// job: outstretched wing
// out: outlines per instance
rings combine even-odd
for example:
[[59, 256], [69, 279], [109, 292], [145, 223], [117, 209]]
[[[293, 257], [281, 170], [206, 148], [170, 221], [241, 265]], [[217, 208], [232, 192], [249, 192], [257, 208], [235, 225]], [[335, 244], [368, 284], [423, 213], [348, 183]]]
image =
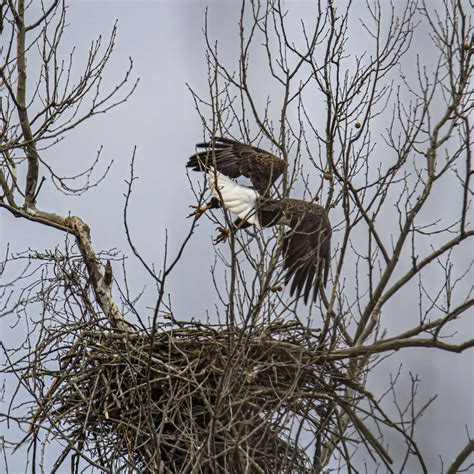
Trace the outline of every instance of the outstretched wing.
[[208, 170], [211, 165], [221, 173], [231, 178], [236, 178], [240, 176], [244, 176], [250, 179], [254, 188], [262, 195], [267, 194], [271, 186], [283, 172], [286, 168], [285, 161], [262, 149], [223, 137], [216, 137], [211, 141], [197, 144], [196, 147], [203, 150], [190, 157], [186, 166], [196, 171]]
[[289, 217], [290, 230], [285, 234], [283, 242], [284, 266], [286, 268], [285, 285], [292, 281], [290, 289], [290, 296], [294, 294], [298, 297], [303, 293], [306, 305], [312, 288], [313, 290], [312, 302], [316, 301], [321, 281], [326, 285], [329, 271], [331, 228], [327, 214], [324, 208], [316, 204], [301, 201], [297, 204], [288, 206], [286, 212]]

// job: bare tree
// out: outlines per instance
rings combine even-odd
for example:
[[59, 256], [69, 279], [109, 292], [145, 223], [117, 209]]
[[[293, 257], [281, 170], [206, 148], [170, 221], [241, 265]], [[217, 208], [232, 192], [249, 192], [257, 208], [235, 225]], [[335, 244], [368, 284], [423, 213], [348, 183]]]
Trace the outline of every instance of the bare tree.
[[[240, 55], [234, 64], [226, 64], [205, 22], [209, 91], [191, 91], [206, 137], [228, 136], [265, 147], [282, 157], [290, 167], [275, 195], [299, 197], [325, 205], [333, 224], [333, 253], [330, 282], [315, 305], [306, 306], [282, 291], [281, 230], [233, 232], [226, 246], [216, 246], [215, 287], [219, 302], [213, 322], [177, 321], [165, 296], [167, 280], [196, 229], [195, 218], [175, 255], [165, 248], [161, 269], [146, 261], [132, 240], [128, 217], [135, 176], [133, 155], [124, 211], [125, 231], [133, 254], [141, 261], [156, 289], [155, 305], [146, 315], [129, 291], [127, 278], [114, 278], [113, 271], [121, 254], [93, 250], [89, 226], [77, 216], [63, 216], [40, 210], [43, 182], [66, 194], [81, 194], [100, 183], [106, 172], [93, 180], [100, 156], [83, 172], [66, 178], [47, 160], [47, 150], [80, 123], [125, 101], [135, 89], [130, 68], [113, 91], [101, 91], [101, 77], [115, 44], [115, 27], [106, 45], [94, 41], [83, 71], [74, 71], [74, 55], [63, 61], [58, 49], [67, 19], [64, 1], [41, 2], [39, 7], [9, 0], [2, 3], [3, 35], [9, 39], [2, 49], [2, 104], [0, 206], [14, 215], [65, 233], [65, 245], [43, 252], [32, 250], [13, 256], [8, 250], [1, 269], [14, 265], [19, 274], [2, 286], [1, 316], [21, 315], [27, 329], [24, 343], [3, 347], [5, 371], [18, 380], [15, 396], [2, 418], [26, 431], [23, 439], [7, 444], [8, 449], [27, 444], [30, 463], [43, 469], [53, 439], [62, 447], [51, 468], [56, 472], [70, 458], [73, 473], [91, 465], [100, 471], [189, 472], [320, 472], [332, 465], [341, 472], [358, 471], [363, 458], [368, 472], [429, 471], [414, 428], [432, 401], [417, 405], [418, 378], [412, 375], [409, 402], [399, 402], [399, 372], [382, 393], [369, 390], [373, 369], [396, 351], [412, 348], [460, 353], [474, 345], [474, 340], [453, 335], [458, 320], [473, 306], [472, 289], [466, 284], [473, 262], [454, 266], [452, 254], [467, 246], [474, 233], [470, 220], [472, 191], [471, 126], [472, 23], [467, 1], [443, 0], [438, 10], [421, 0], [392, 5], [375, 0], [367, 3], [359, 24], [353, 3], [315, 0], [313, 15], [290, 27], [294, 19], [281, 1], [242, 1], [240, 19]], [[386, 323], [402, 302], [410, 308], [409, 325], [396, 334], [388, 331]], [[433, 56], [427, 61], [410, 53], [418, 34], [431, 39]], [[465, 468], [474, 446], [470, 438], [447, 472]], [[439, 191], [450, 187], [450, 213], [432, 212]], [[256, 74], [279, 90], [270, 97], [256, 95]], [[395, 458], [385, 437], [397, 435], [407, 447], [403, 456]], [[199, 203], [208, 193], [204, 181], [189, 177]], [[351, 52], [351, 35], [367, 37], [367, 51]], [[230, 225], [230, 217], [220, 211], [209, 216], [218, 226]], [[39, 55], [40, 69], [27, 69], [27, 56]], [[396, 415], [385, 409], [388, 397], [395, 403]], [[427, 283], [427, 275], [435, 276], [436, 284]]]

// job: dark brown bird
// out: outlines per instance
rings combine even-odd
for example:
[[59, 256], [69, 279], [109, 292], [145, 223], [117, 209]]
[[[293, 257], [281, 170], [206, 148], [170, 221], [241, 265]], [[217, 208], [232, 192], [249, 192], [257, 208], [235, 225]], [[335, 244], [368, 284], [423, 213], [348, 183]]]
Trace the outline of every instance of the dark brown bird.
[[[331, 228], [327, 214], [324, 208], [315, 203], [291, 198], [273, 199], [268, 196], [268, 190], [271, 185], [284, 170], [287, 164], [274, 166], [280, 159], [262, 150], [232, 141], [224, 155], [217, 149], [214, 164], [219, 168], [215, 169], [212, 165], [206, 165], [201, 168], [195, 168], [194, 162], [188, 161], [188, 166], [198, 170], [203, 169], [207, 171], [208, 181], [213, 197], [207, 208], [223, 207], [238, 216], [233, 225], [234, 229], [254, 225], [261, 228], [284, 224], [290, 228], [283, 237], [282, 250], [286, 272], [285, 285], [291, 282], [290, 295], [303, 296], [306, 305], [309, 300], [312, 289], [312, 301], [316, 301], [321, 282], [326, 284], [329, 272]], [[259, 183], [260, 190], [240, 185], [226, 175], [227, 170], [233, 175], [229, 177], [248, 176], [251, 180]], [[224, 241], [230, 231], [223, 229], [216, 242]], [[244, 162], [243, 167], [246, 174], [235, 169], [239, 162]], [[264, 157], [259, 164], [253, 164], [252, 159]], [[234, 149], [241, 153], [237, 156], [232, 154]], [[274, 171], [278, 167], [279, 174], [275, 177]], [[260, 165], [265, 162], [274, 164]], [[256, 175], [261, 176], [257, 181]]]

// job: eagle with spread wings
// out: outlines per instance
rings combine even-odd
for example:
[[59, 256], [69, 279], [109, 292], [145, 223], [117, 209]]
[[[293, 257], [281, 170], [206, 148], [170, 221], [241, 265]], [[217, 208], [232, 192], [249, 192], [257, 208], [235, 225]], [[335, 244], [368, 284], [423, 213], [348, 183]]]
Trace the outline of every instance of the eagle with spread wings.
[[[210, 202], [204, 206], [191, 206], [197, 209], [194, 214], [198, 217], [208, 209], [222, 207], [237, 215], [233, 228], [243, 228], [253, 225], [260, 228], [283, 225], [289, 228], [284, 235], [281, 249], [284, 258], [285, 278], [285, 286], [291, 282], [290, 295], [298, 297], [302, 296], [306, 305], [310, 301], [316, 301], [320, 285], [327, 283], [330, 261], [330, 243], [332, 231], [326, 210], [321, 206], [313, 202], [290, 198], [273, 199], [270, 192], [272, 186], [288, 167], [285, 161], [262, 149], [226, 138], [215, 137], [212, 141], [201, 143], [196, 146], [199, 151], [188, 160], [187, 167], [197, 171], [206, 171], [209, 188], [213, 196]], [[232, 179], [241, 176], [249, 178], [253, 187], [240, 185]], [[225, 240], [227, 233], [223, 232], [217, 241]]]

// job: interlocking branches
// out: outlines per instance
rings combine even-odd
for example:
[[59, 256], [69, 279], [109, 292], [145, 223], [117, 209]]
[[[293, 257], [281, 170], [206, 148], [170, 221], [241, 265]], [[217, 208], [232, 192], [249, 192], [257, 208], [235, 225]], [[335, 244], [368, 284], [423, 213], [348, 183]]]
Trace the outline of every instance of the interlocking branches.
[[[2, 319], [17, 315], [13, 325], [25, 325], [25, 341], [2, 344], [6, 372], [18, 382], [13, 398], [1, 418], [23, 430], [30, 462], [42, 466], [53, 440], [63, 448], [50, 467], [57, 472], [70, 459], [73, 473], [90, 466], [105, 472], [321, 472], [335, 463], [341, 472], [356, 472], [360, 458], [373, 470], [396, 472], [409, 466], [429, 472], [415, 429], [436, 397], [418, 403], [419, 378], [410, 373], [409, 400], [400, 400], [401, 373], [392, 375], [383, 394], [369, 390], [373, 370], [390, 355], [410, 347], [459, 353], [474, 346], [472, 338], [455, 332], [474, 303], [468, 280], [472, 262], [460, 261], [472, 239], [472, 169], [471, 132], [472, 20], [463, 0], [441, 0], [442, 8], [434, 10], [428, 2], [409, 0], [404, 4], [370, 1], [358, 12], [352, 2], [315, 0], [310, 15], [296, 20], [281, 1], [242, 1], [239, 19], [239, 55], [234, 63], [223, 57], [213, 37], [210, 9], [205, 22], [209, 89], [207, 95], [191, 91], [207, 137], [232, 136], [271, 149], [290, 165], [281, 185], [271, 191], [276, 196], [293, 196], [324, 203], [333, 224], [333, 254], [330, 281], [317, 303], [309, 307], [285, 295], [279, 254], [284, 230], [232, 232], [227, 247], [216, 248], [216, 262], [212, 270], [218, 302], [214, 316], [220, 324], [178, 321], [165, 297], [166, 283], [196, 228], [196, 220], [172, 259], [165, 245], [162, 270], [146, 260], [135, 245], [129, 219], [129, 205], [136, 176], [133, 155], [124, 211], [125, 232], [133, 254], [140, 260], [156, 290], [154, 307], [144, 309], [129, 290], [127, 279], [113, 275], [111, 262], [118, 254], [93, 249], [88, 225], [79, 218], [40, 210], [41, 192], [51, 184], [65, 194], [81, 194], [102, 181], [108, 166], [96, 177], [101, 153], [87, 168], [64, 175], [49, 161], [48, 149], [82, 122], [125, 101], [134, 90], [129, 68], [112, 92], [102, 91], [102, 78], [115, 45], [115, 26], [107, 41], [93, 41], [82, 69], [77, 71], [74, 51], [64, 60], [59, 47], [67, 21], [64, 1], [30, 2], [8, 0], [2, 3], [3, 36], [9, 39], [1, 49], [1, 73], [0, 208], [36, 227], [51, 226], [66, 235], [65, 247], [10, 255], [8, 248], [0, 273], [14, 266], [11, 279], [0, 286]], [[406, 445], [401, 459], [395, 457], [385, 437], [390, 432]], [[451, 471], [466, 465], [473, 446], [470, 441], [451, 464]], [[419, 37], [432, 39], [429, 54], [413, 55]], [[230, 218], [219, 211], [210, 216], [213, 223], [230, 225]], [[384, 401], [392, 397], [396, 411], [389, 414]], [[394, 316], [401, 322], [396, 331], [387, 329]], [[207, 192], [205, 185], [195, 192], [200, 203]], [[140, 330], [125, 322], [124, 315], [140, 323]], [[363, 48], [353, 47], [355, 37], [364, 37]], [[6, 440], [7, 448], [18, 447], [20, 440]], [[112, 297], [113, 282], [121, 301]], [[32, 68], [34, 54], [40, 69]]]
[[[18, 376], [19, 384], [39, 400], [31, 403], [32, 409], [39, 405], [30, 427], [32, 445], [44, 431], [46, 437], [59, 438], [68, 441], [53, 468], [54, 473], [72, 452], [84, 461], [109, 472], [125, 467], [154, 473], [161, 469], [184, 472], [209, 468], [214, 471], [245, 471], [249, 465], [259, 472], [306, 472], [312, 464], [307, 452], [291, 434], [302, 418], [311, 423], [307, 428], [324, 439], [337, 428], [330, 419], [328, 408], [333, 403], [350, 416], [356, 431], [388, 462], [392, 462], [385, 449], [367, 428], [344, 396], [344, 387], [349, 386], [364, 396], [365, 390], [343, 375], [346, 362], [333, 362], [318, 347], [318, 335], [294, 322], [255, 326], [249, 331], [230, 332], [224, 327], [191, 323], [164, 326], [153, 336], [140, 332], [108, 332], [97, 318], [84, 317], [80, 320], [61, 320], [56, 328], [53, 324], [34, 352], [26, 356], [18, 350], [8, 352], [8, 371]], [[63, 275], [71, 284], [65, 292], [68, 296], [56, 303], [57, 315], [70, 315], [71, 299], [84, 289], [73, 285], [72, 281], [80, 271], [75, 275]], [[58, 253], [43, 258], [54, 261], [63, 268], [69, 266]], [[152, 379], [147, 381], [150, 347], [152, 347]], [[382, 424], [390, 422], [374, 400]], [[8, 418], [26, 424], [31, 421], [8, 414]], [[150, 394], [153, 401], [150, 411], [144, 402]], [[94, 306], [90, 299], [88, 307], [83, 307], [84, 316]], [[60, 370], [54, 369], [54, 360], [61, 360]], [[55, 290], [59, 287], [53, 281], [48, 288]], [[352, 440], [341, 440], [351, 446]]]
[[[90, 167], [70, 177], [59, 175], [48, 162], [47, 149], [58, 141], [65, 133], [96, 114], [106, 112], [127, 99], [136, 87], [136, 82], [129, 88], [131, 64], [124, 77], [110, 93], [101, 91], [102, 74], [114, 48], [116, 32], [115, 26], [104, 49], [101, 38], [92, 43], [85, 65], [81, 71], [76, 70], [74, 62], [74, 50], [69, 56], [68, 62], [61, 58], [59, 48], [66, 24], [66, 6], [63, 0], [25, 6], [24, 0], [4, 2], [2, 14], [4, 34], [11, 41], [2, 47], [1, 84], [6, 94], [1, 103], [2, 128], [0, 132], [1, 142], [0, 185], [3, 192], [0, 201], [0, 206], [9, 211], [16, 217], [23, 218], [67, 232], [74, 236], [88, 269], [97, 300], [113, 325], [121, 325], [122, 316], [111, 296], [110, 287], [104, 284], [103, 275], [98, 259], [92, 247], [89, 227], [78, 217], [63, 216], [39, 210], [36, 205], [39, 193], [48, 176], [57, 189], [67, 193], [81, 194], [100, 183], [106, 173], [95, 181], [91, 181], [91, 176], [99, 162], [100, 153]], [[35, 53], [39, 56], [40, 68], [35, 84], [32, 72], [27, 74], [27, 55], [31, 56], [31, 62]], [[67, 183], [72, 180], [76, 183], [85, 178], [85, 183], [72, 186]], [[19, 175], [26, 175], [25, 184], [19, 182]], [[39, 182], [40, 170], [43, 177]]]
[[[92, 43], [84, 66], [80, 70], [76, 64], [80, 62], [72, 51], [66, 61], [61, 55], [59, 46], [66, 27], [66, 6], [64, 1], [54, 1], [26, 7], [24, 1], [6, 2], [3, 13], [4, 35], [11, 40], [3, 47], [0, 70], [2, 88], [6, 93], [1, 106], [2, 124], [0, 150], [2, 154], [2, 171], [0, 183], [10, 205], [15, 207], [18, 200], [23, 200], [26, 208], [34, 208], [42, 184], [39, 180], [39, 165], [57, 188], [66, 193], [81, 194], [99, 183], [102, 177], [92, 181], [92, 174], [98, 164], [98, 158], [86, 169], [70, 177], [59, 175], [39, 151], [47, 149], [63, 138], [64, 134], [86, 120], [98, 114], [104, 113], [127, 100], [135, 89], [137, 82], [128, 87], [132, 67], [131, 63], [123, 78], [112, 91], [102, 92], [102, 77], [115, 45], [116, 26], [112, 31], [104, 47], [102, 37]], [[26, 158], [28, 163], [25, 187], [17, 183], [17, 166]], [[32, 71], [27, 74], [27, 55], [40, 61], [41, 65], [35, 81]], [[80, 178], [85, 178], [85, 183], [71, 187], [68, 182], [78, 182]]]

